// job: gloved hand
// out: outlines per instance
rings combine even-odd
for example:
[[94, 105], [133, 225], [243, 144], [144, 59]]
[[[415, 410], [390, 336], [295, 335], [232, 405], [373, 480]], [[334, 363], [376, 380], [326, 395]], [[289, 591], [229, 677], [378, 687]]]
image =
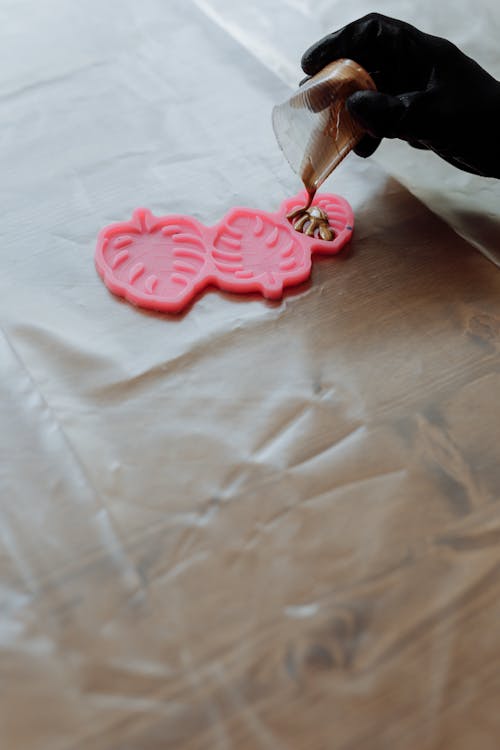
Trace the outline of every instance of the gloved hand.
[[403, 139], [416, 148], [431, 149], [448, 162], [463, 170], [480, 175], [500, 178], [500, 83], [449, 41], [424, 33], [404, 22], [372, 13], [327, 36], [307, 50], [301, 61], [305, 74], [314, 75], [332, 60], [350, 58], [357, 62], [371, 74], [378, 91], [358, 91], [347, 99], [349, 113], [369, 132], [354, 150], [361, 156], [371, 156], [383, 137]]

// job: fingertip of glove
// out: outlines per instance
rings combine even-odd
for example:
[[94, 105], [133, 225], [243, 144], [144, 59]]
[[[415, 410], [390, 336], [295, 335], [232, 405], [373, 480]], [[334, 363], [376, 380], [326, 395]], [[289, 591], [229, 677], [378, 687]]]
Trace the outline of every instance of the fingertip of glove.
[[316, 53], [313, 47], [305, 52], [301, 59], [301, 67], [303, 71], [306, 75], [308, 77], [315, 75], [323, 66], [318, 62]]
[[375, 138], [369, 135], [366, 135], [361, 139], [357, 145], [353, 150], [356, 155], [362, 158], [367, 158], [371, 156], [376, 150], [379, 146], [381, 142], [381, 138]]
[[399, 124], [405, 106], [398, 98], [375, 91], [359, 91], [350, 96], [346, 103], [348, 111], [358, 123], [368, 131], [371, 136], [379, 138], [399, 136]]
[[337, 35], [337, 31], [324, 37], [309, 47], [302, 56], [301, 61], [301, 67], [305, 74], [309, 76], [313, 76], [325, 67], [329, 62], [338, 58], [335, 47], [334, 41]]
[[376, 105], [380, 96], [379, 92], [370, 90], [360, 90], [350, 95], [346, 102], [346, 105], [349, 113], [355, 116], [362, 115], [372, 110], [374, 105]]

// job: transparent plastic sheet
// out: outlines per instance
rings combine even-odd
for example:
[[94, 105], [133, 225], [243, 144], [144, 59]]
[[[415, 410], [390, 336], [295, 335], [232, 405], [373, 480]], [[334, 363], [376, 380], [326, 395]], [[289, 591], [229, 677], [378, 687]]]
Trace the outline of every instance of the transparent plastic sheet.
[[[235, 34], [234, 5], [218, 13], [181, 1], [133, 4], [5, 3], [1, 7], [0, 152], [3, 171], [0, 294], [0, 748], [7, 750], [324, 749], [497, 748], [498, 720], [499, 491], [500, 277], [484, 258], [375, 164], [349, 157], [326, 186], [351, 201], [358, 221], [351, 249], [338, 258], [317, 260], [311, 282], [287, 294], [280, 304], [207, 292], [178, 320], [142, 312], [108, 295], [91, 262], [97, 230], [143, 204], [158, 214], [181, 210], [209, 223], [234, 204], [273, 209], [298, 186], [271, 133], [270, 111], [288, 90], [272, 71], [265, 32], [276, 12], [283, 20], [305, 12], [298, 3], [267, 4], [268, 16], [258, 9], [261, 60]], [[286, 60], [275, 42], [274, 60]]]

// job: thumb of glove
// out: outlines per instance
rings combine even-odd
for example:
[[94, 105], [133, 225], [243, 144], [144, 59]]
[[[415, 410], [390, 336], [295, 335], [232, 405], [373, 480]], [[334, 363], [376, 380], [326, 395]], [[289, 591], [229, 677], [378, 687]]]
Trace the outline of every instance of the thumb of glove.
[[390, 138], [401, 137], [401, 124], [407, 108], [398, 97], [392, 96], [375, 91], [357, 91], [348, 98], [346, 104], [348, 111], [359, 124], [371, 135], [376, 138]]

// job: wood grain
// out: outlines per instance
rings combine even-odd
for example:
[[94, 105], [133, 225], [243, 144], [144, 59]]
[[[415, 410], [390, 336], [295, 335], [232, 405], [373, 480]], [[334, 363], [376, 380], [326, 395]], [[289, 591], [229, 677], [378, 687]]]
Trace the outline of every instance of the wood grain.
[[[0, 652], [0, 676], [5, 687], [0, 708], [2, 749], [49, 750], [285, 750], [494, 750], [500, 735], [500, 544], [500, 302], [500, 273], [395, 183], [390, 181], [377, 200], [359, 213], [356, 237], [348, 256], [316, 262], [312, 285], [242, 328], [222, 332], [194, 346], [163, 371], [155, 369], [86, 395], [85, 409], [73, 419], [58, 409], [70, 443], [79, 430], [93, 430], [93, 407], [118, 431], [127, 427], [120, 405], [142, 399], [145, 447], [149, 419], [165, 421], [164, 462], [154, 466], [131, 440], [120, 443], [122, 493], [114, 489], [80, 507], [62, 504], [51, 510], [50, 533], [21, 505], [3, 505], [13, 547], [1, 557], [3, 580], [27, 599], [11, 601], [19, 610], [17, 646]], [[91, 485], [98, 486], [99, 461], [84, 455], [81, 468]], [[114, 548], [106, 538], [102, 518], [107, 518], [121, 546]], [[100, 444], [113, 444], [101, 420]], [[220, 298], [221, 307], [245, 302]]]

